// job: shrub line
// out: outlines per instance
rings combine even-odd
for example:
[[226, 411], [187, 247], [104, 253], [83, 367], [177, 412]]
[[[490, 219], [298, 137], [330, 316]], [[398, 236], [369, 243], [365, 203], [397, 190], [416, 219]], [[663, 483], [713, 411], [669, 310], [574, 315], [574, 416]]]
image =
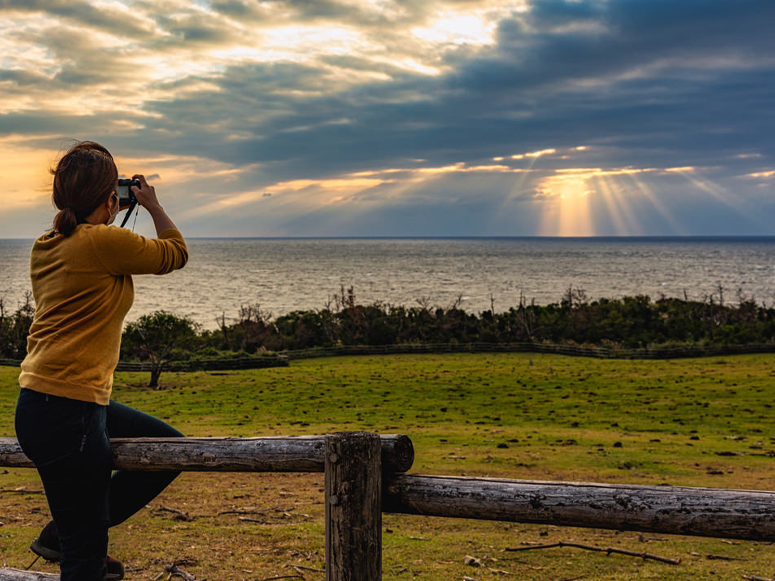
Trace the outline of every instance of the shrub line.
[[[688, 346], [661, 348], [615, 348], [546, 343], [453, 343], [403, 344], [376, 346], [366, 345], [346, 345], [282, 351], [255, 357], [209, 359], [167, 362], [164, 366], [164, 371], [206, 371], [252, 369], [287, 366], [289, 361], [316, 358], [365, 355], [430, 354], [459, 353], [543, 353], [606, 359], [671, 359], [746, 354], [775, 353], [775, 344], [720, 345]], [[147, 362], [119, 361], [115, 371], [145, 372], [150, 370], [151, 364]], [[21, 360], [0, 358], [0, 366], [20, 366]]]

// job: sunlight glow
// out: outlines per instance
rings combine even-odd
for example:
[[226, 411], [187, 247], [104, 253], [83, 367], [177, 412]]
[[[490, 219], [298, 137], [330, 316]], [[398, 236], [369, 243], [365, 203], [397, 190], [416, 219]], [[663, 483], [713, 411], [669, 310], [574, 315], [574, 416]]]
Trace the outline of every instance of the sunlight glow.
[[697, 169], [696, 168], [692, 166], [686, 166], [682, 167], [677, 167], [665, 168], [664, 171], [666, 172], [685, 173], [689, 172], [693, 172]]
[[526, 157], [530, 157], [537, 158], [546, 155], [550, 155], [556, 153], [556, 149], [544, 149], [546, 150], [537, 151], [524, 154]]
[[468, 166], [463, 162], [459, 162], [453, 165], [434, 167], [412, 168], [389, 168], [381, 170], [373, 170], [353, 173], [347, 175], [350, 177], [367, 177], [385, 174], [398, 173], [404, 173], [408, 175], [415, 174], [436, 174], [459, 173], [484, 172], [499, 173], [521, 173], [530, 171], [522, 168], [513, 168], [509, 166], [501, 164], [493, 165], [480, 165]]
[[592, 192], [588, 188], [586, 179], [582, 176], [570, 174], [559, 174], [542, 179], [538, 184], [537, 193], [539, 197], [546, 198], [543, 219], [540, 234], [547, 235], [572, 236], [590, 236], [595, 234], [590, 211], [589, 196]]
[[417, 37], [430, 42], [460, 44], [476, 44], [483, 45], [493, 43], [494, 23], [485, 23], [481, 17], [473, 14], [457, 14], [455, 15], [445, 15], [433, 21], [429, 27], [423, 27], [413, 28], [412, 33]]
[[685, 231], [664, 206], [641, 176], [649, 174], [657, 174], [663, 171], [656, 168], [637, 168], [627, 167], [610, 169], [592, 168], [571, 168], [555, 170], [555, 174], [541, 180], [537, 189], [537, 198], [546, 200], [546, 210], [541, 232], [547, 235], [584, 236], [595, 234], [590, 203], [590, 197], [597, 193], [597, 200], [601, 207], [594, 210], [598, 213], [605, 211], [601, 218], [609, 219], [617, 235], [637, 235], [645, 233], [639, 219], [635, 204], [641, 199], [656, 210], [677, 235]]
[[350, 54], [362, 48], [365, 41], [361, 33], [355, 30], [330, 26], [294, 25], [264, 30], [262, 36], [262, 44], [266, 50], [314, 52], [329, 54]]
[[18, 208], [37, 206], [49, 207], [52, 188], [52, 179], [47, 169], [54, 164], [58, 156], [58, 152], [54, 150], [36, 149], [24, 145], [26, 140], [22, 137], [14, 135], [0, 137], [0, 177], [2, 181], [2, 202], [4, 210], [8, 211]]

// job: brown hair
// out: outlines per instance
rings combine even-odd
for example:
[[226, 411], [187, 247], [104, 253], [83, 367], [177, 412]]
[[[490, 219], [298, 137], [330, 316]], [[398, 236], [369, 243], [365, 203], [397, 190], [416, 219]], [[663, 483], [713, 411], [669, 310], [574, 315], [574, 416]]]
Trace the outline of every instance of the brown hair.
[[53, 176], [53, 203], [60, 211], [54, 218], [53, 229], [65, 236], [69, 236], [78, 224], [83, 223], [92, 212], [111, 195], [116, 187], [118, 172], [112, 156], [106, 148], [92, 141], [82, 141], [74, 144], [59, 161], [55, 169], [49, 170]]

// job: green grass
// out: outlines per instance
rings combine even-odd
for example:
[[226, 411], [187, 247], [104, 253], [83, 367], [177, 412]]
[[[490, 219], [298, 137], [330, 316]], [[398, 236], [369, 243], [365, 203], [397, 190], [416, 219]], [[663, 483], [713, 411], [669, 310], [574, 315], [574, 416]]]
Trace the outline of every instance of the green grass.
[[[117, 373], [113, 398], [164, 418], [191, 436], [299, 435], [358, 429], [410, 435], [416, 448], [414, 472], [531, 479], [772, 489], [775, 473], [772, 392], [775, 355], [757, 355], [669, 361], [596, 360], [532, 354], [461, 354], [334, 358], [293, 362], [291, 367], [217, 373], [164, 373], [161, 392], [142, 387], [148, 374]], [[478, 579], [699, 579], [740, 579], [742, 573], [768, 576], [775, 568], [775, 557], [767, 544], [506, 523], [384, 515], [384, 578], [389, 579], [449, 579], [465, 575]], [[111, 534], [116, 553], [134, 568], [129, 578], [152, 579], [173, 559], [187, 558], [196, 577], [250, 579], [296, 574], [291, 564], [320, 568], [323, 551], [322, 475], [188, 474], [181, 476], [152, 506], [174, 506], [196, 517], [192, 522], [178, 522], [162, 511], [144, 511]], [[41, 488], [33, 470], [0, 471], [0, 562], [23, 567], [30, 561], [26, 546], [47, 517], [43, 495], [7, 491], [22, 486], [33, 492]], [[648, 552], [684, 560], [678, 567], [626, 557], [562, 549], [510, 553], [503, 550], [527, 542], [549, 543], [562, 540]], [[18, 369], [0, 369], [0, 436], [12, 436]], [[219, 512], [256, 506], [267, 523], [252, 523]], [[484, 560], [489, 570], [462, 565], [467, 554]], [[707, 559], [712, 554], [739, 560]], [[310, 580], [321, 575], [304, 570]]]

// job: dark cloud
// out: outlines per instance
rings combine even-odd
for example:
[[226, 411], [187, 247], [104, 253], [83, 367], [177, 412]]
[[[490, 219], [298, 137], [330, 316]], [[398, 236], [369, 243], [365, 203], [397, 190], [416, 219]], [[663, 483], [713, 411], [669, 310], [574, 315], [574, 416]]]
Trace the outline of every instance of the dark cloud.
[[[107, 6], [97, 6], [82, 0], [0, 0], [0, 14], [4, 12], [13, 13], [40, 13], [59, 17], [69, 22], [109, 31], [121, 32], [136, 39], [148, 38], [151, 33], [131, 18], [127, 18], [127, 12]], [[84, 36], [89, 35], [84, 30]]]
[[227, 21], [215, 18], [205, 13], [174, 14], [174, 16], [158, 12], [150, 14], [160, 29], [164, 31], [164, 35], [155, 39], [148, 48], [155, 51], [161, 51], [174, 47], [185, 47], [190, 50], [203, 45], [216, 48], [233, 41], [241, 40], [241, 33]]
[[579, 2], [563, 0], [537, 0], [532, 2], [526, 17], [531, 26], [540, 30], [551, 30], [557, 27], [578, 26], [597, 20], [604, 16], [604, 2], [596, 1]]

